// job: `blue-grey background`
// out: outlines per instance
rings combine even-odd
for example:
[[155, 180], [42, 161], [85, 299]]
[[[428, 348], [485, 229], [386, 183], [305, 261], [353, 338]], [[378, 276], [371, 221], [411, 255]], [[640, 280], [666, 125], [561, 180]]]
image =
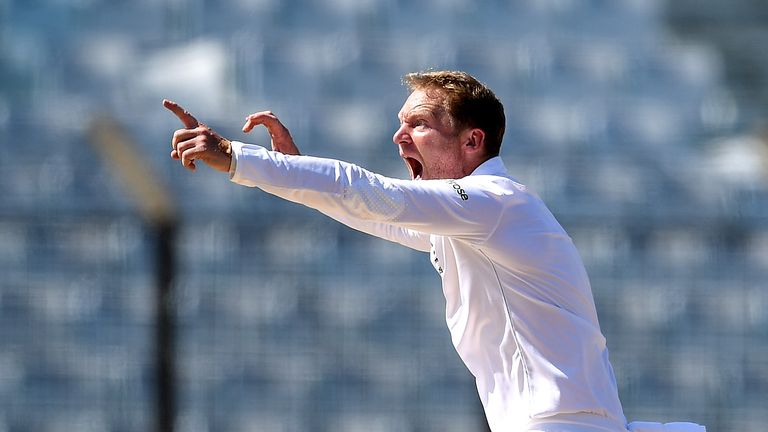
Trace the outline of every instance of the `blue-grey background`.
[[493, 88], [507, 108], [507, 130], [502, 155], [512, 174], [538, 191], [575, 240], [587, 266], [629, 420], [694, 420], [714, 431], [763, 431], [768, 423], [768, 213], [766, 132], [768, 6], [757, 0], [494, 0], [305, 0], [0, 0], [0, 431], [147, 431], [154, 426], [154, 242], [122, 185], [89, 144], [88, 129], [97, 115], [113, 115], [127, 130], [180, 209], [175, 307], [178, 324], [178, 431], [479, 431], [486, 427], [472, 379], [449, 344], [439, 280], [423, 255], [353, 231], [310, 210], [228, 182], [226, 176], [202, 167], [193, 175], [168, 158], [170, 135], [179, 122], [161, 107], [162, 98], [174, 99], [229, 138], [269, 144], [263, 130], [246, 137], [239, 131], [247, 113], [269, 109], [280, 115], [305, 154], [341, 158], [391, 176], [408, 176], [391, 140], [406, 93], [399, 80], [404, 73], [427, 68], [468, 70]]

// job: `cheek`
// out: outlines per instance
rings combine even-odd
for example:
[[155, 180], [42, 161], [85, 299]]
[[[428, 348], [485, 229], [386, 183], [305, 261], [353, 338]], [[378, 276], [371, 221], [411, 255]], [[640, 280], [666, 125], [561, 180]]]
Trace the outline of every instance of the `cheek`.
[[423, 154], [425, 161], [425, 171], [427, 171], [431, 177], [437, 176], [441, 178], [447, 175], [452, 175], [456, 173], [457, 169], [460, 169], [461, 165], [460, 159], [456, 157], [454, 153], [448, 152], [442, 152], [438, 151], [427, 155]]
[[460, 157], [460, 147], [455, 138], [446, 136], [432, 129], [429, 133], [424, 133], [420, 134], [414, 133], [412, 136], [416, 149], [424, 159], [425, 164], [433, 167], [437, 164], [441, 164], [450, 163]]

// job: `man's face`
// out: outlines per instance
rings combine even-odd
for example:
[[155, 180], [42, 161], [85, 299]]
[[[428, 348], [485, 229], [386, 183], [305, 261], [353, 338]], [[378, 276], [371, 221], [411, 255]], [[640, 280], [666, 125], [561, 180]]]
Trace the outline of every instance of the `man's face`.
[[400, 155], [406, 163], [413, 179], [439, 179], [460, 178], [468, 174], [464, 169], [464, 157], [461, 147], [460, 134], [451, 124], [449, 115], [441, 105], [442, 100], [432, 92], [416, 90], [408, 97], [398, 115], [400, 122], [400, 126], [393, 136], [394, 143], [398, 145]]

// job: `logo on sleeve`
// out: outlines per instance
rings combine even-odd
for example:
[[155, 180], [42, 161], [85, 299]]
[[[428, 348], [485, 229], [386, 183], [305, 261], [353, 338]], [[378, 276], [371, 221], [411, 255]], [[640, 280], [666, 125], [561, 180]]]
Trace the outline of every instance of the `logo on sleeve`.
[[447, 181], [461, 198], [461, 199], [465, 201], [469, 199], [468, 195], [465, 191], [455, 180], [451, 179], [449, 180], [447, 180]]

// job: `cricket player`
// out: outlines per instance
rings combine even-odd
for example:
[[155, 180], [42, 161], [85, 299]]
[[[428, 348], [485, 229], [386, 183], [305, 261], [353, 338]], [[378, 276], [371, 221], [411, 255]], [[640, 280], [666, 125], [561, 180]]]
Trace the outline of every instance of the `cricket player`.
[[499, 155], [506, 123], [502, 104], [490, 89], [465, 72], [431, 71], [405, 75], [404, 82], [411, 91], [398, 115], [401, 124], [392, 138], [412, 177], [408, 180], [389, 178], [342, 161], [301, 155], [290, 134], [276, 116], [269, 111], [248, 115], [242, 131], [247, 132], [263, 124], [272, 136], [272, 150], [256, 145], [228, 141], [173, 102], [165, 100], [163, 105], [175, 113], [185, 126], [173, 133], [171, 157], [180, 160], [184, 167], [194, 170], [198, 160], [229, 175], [232, 182], [253, 187], [315, 209], [355, 229], [428, 253], [430, 262], [440, 276], [446, 301], [446, 319], [454, 347], [473, 376], [492, 432], [615, 432], [628, 430], [604, 338], [600, 328], [588, 276], [571, 239], [533, 190], [509, 175]]

